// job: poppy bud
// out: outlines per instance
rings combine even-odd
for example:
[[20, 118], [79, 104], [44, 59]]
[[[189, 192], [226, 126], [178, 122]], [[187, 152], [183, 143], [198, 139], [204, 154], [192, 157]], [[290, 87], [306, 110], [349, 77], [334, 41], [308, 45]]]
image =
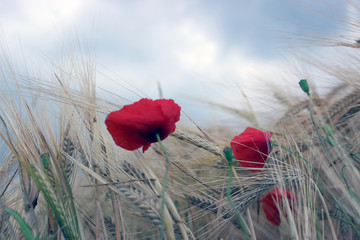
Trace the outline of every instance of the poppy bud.
[[234, 158], [233, 151], [231, 147], [225, 147], [223, 150], [223, 152], [225, 156], [225, 157], [230, 164], [233, 158]]
[[301, 88], [306, 94], [310, 95], [310, 89], [308, 83], [306, 79], [302, 79], [299, 83], [299, 84]]

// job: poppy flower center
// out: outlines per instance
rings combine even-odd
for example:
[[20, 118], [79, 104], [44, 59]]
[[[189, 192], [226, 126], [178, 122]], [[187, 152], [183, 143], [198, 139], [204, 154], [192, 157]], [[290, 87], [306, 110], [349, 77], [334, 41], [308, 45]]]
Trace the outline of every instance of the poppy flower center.
[[161, 128], [155, 131], [152, 131], [148, 136], [148, 140], [151, 142], [157, 142], [157, 135], [159, 135], [160, 139], [164, 139], [162, 138], [161, 129]]

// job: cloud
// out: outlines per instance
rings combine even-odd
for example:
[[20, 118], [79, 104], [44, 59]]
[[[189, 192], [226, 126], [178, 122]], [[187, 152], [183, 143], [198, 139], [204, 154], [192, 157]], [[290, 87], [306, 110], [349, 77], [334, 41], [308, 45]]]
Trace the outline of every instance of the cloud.
[[219, 43], [214, 39], [203, 31], [203, 28], [193, 21], [186, 21], [180, 26], [176, 28], [175, 32], [176, 36], [175, 36], [178, 41], [177, 44], [178, 48], [174, 50], [179, 62], [184, 69], [191, 70], [202, 70], [212, 68], [217, 62], [219, 55]]
[[87, 3], [83, 0], [54, 0], [50, 1], [42, 0], [31, 0], [25, 1], [20, 0], [16, 1], [11, 1], [11, 4], [2, 9], [0, 20], [3, 26], [7, 28], [7, 35], [17, 34], [21, 34], [22, 37], [27, 38], [36, 38], [40, 40], [42, 37], [46, 37], [45, 33], [50, 30], [59, 29], [72, 25], [79, 15], [80, 15], [82, 7]]
[[[279, 62], [282, 57], [277, 48], [279, 41], [273, 31], [278, 30], [300, 34], [314, 23], [305, 16], [297, 18], [302, 9], [285, 1], [230, 1], [226, 4], [215, 1], [168, 1], [162, 0], [132, 1], [56, 0], [52, 1], [38, 0], [16, 0], [0, 9], [0, 23], [3, 28], [12, 53], [20, 58], [23, 54], [33, 67], [35, 62], [50, 59], [54, 61], [63, 61], [63, 57], [74, 55], [81, 56], [89, 49], [94, 53], [98, 66], [98, 83], [101, 87], [126, 97], [133, 101], [141, 96], [158, 97], [157, 82], [161, 83], [165, 96], [180, 99], [188, 98], [192, 96], [220, 101], [234, 102], [235, 96], [240, 94], [236, 87], [247, 89], [262, 89], [266, 84], [263, 79], [270, 82], [282, 77], [290, 79], [294, 76], [289, 71], [290, 63]], [[310, 9], [313, 1], [308, 0], [301, 3]], [[184, 109], [192, 104], [188, 102]], [[296, 26], [296, 21], [302, 22]], [[42, 68], [46, 66], [39, 64]]]

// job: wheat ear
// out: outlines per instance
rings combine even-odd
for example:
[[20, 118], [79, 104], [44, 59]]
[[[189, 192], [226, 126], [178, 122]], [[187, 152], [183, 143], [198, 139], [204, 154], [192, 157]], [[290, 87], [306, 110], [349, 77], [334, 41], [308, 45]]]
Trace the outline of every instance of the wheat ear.
[[208, 140], [197, 135], [184, 130], [179, 129], [174, 132], [170, 135], [182, 140], [183, 140], [205, 150], [218, 156], [222, 156], [222, 152], [221, 150], [215, 143], [211, 142]]

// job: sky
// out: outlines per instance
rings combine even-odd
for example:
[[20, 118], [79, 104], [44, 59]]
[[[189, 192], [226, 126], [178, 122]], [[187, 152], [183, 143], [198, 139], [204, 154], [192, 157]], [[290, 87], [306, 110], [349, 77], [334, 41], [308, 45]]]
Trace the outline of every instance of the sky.
[[[287, 79], [290, 91], [297, 91], [297, 83], [303, 77], [307, 77], [306, 73], [302, 76], [293, 72], [292, 56], [296, 53], [297, 38], [319, 34], [325, 37], [327, 33], [342, 35], [346, 34], [347, 29], [340, 28], [338, 19], [348, 16], [351, 11], [347, 4], [341, 1], [320, 1], [262, 0], [242, 1], [188, 0], [176, 1], [154, 0], [133, 1], [97, 0], [0, 0], [0, 28], [3, 39], [12, 57], [19, 59], [16, 63], [34, 72], [55, 71], [49, 66], [72, 56], [84, 56], [89, 51], [96, 60], [97, 83], [100, 88], [117, 94], [122, 97], [112, 99], [123, 104], [135, 101], [142, 97], [159, 98], [159, 85], [164, 97], [174, 99], [182, 105], [184, 111], [203, 123], [218, 113], [202, 102], [210, 101], [242, 108], [244, 92], [253, 102], [259, 101], [258, 97], [272, 84], [276, 85], [277, 79]], [[325, 51], [320, 45], [309, 50]], [[356, 36], [349, 36], [348, 41], [355, 41]], [[106, 91], [98, 92], [107, 98]], [[259, 104], [266, 107], [265, 100]], [[309, 51], [307, 47], [300, 52]]]

